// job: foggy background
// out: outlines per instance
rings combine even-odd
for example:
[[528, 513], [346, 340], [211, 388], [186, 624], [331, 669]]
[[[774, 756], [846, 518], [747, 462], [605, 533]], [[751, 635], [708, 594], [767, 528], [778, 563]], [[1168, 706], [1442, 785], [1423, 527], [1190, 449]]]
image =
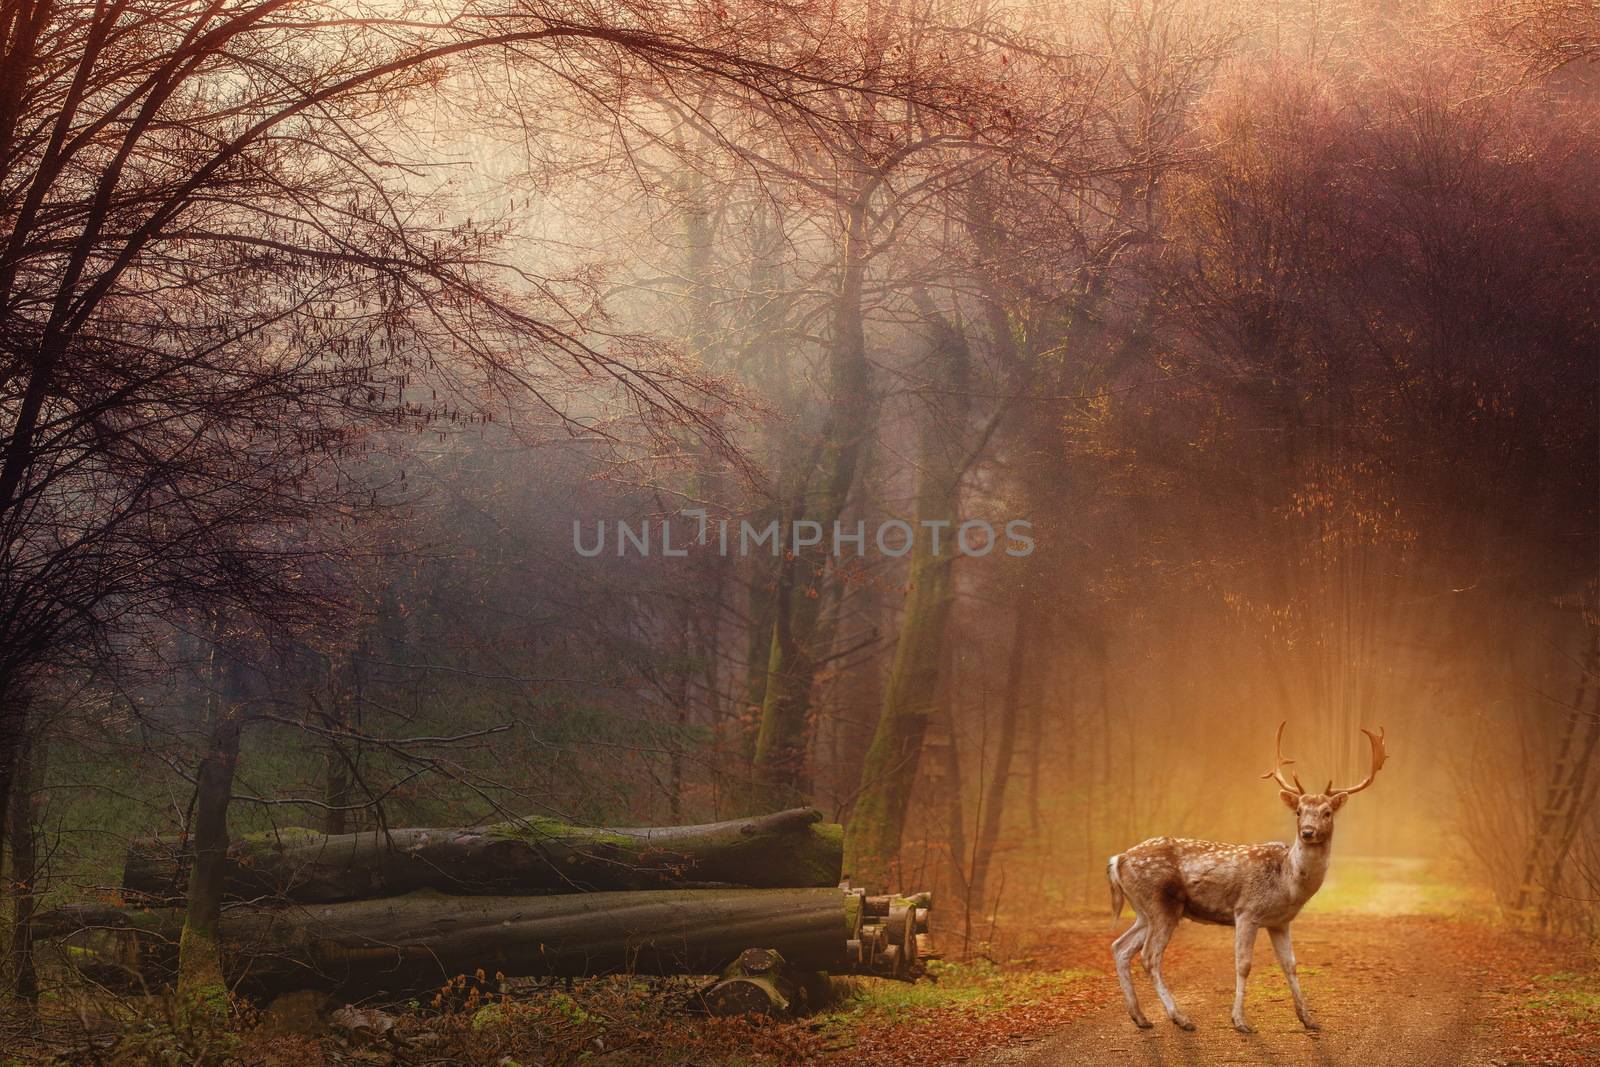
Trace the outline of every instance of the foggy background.
[[[453, 71], [442, 95], [390, 114], [375, 143], [411, 168], [397, 181], [440, 226], [487, 226], [497, 241], [495, 286], [534, 292], [627, 363], [622, 371], [571, 352], [483, 379], [443, 356], [422, 360], [388, 395], [437, 411], [424, 421], [371, 429], [313, 476], [357, 504], [270, 525], [272, 545], [307, 548], [277, 595], [302, 612], [229, 617], [243, 671], [228, 697], [246, 708], [231, 828], [455, 825], [542, 812], [613, 826], [706, 821], [807, 802], [852, 827], [883, 823], [900, 847], [853, 850], [846, 875], [940, 894], [939, 924], [999, 940], [1040, 909], [1104, 908], [1104, 858], [1151, 835], [1282, 840], [1290, 821], [1265, 773], [1277, 724], [1307, 788], [1357, 782], [1368, 770], [1362, 727], [1386, 729], [1391, 762], [1340, 817], [1335, 854], [1419, 858], [1433, 877], [1513, 905], [1561, 739], [1596, 729], [1573, 699], [1594, 668], [1597, 525], [1597, 70], [1526, 20], [1464, 4], [1138, 2], [871, 4], [842, 16], [885, 67], [910, 56], [948, 85], [949, 109], [818, 93], [819, 119], [800, 123], [716, 93], [594, 81], [566, 68]], [[104, 637], [31, 683], [42, 733], [35, 807], [52, 899], [75, 899], [113, 882], [128, 838], [189, 825], [210, 616], [159, 616], [131, 603]], [[864, 557], [722, 555], [579, 557], [573, 522], [694, 525], [685, 508], [732, 520], [867, 523]], [[879, 522], [925, 518], [1031, 521], [1032, 555], [887, 559], [869, 546]], [[1553, 906], [1562, 924], [1593, 931], [1600, 862], [1592, 772]], [[893, 774], [909, 785], [903, 827], [879, 795]], [[779, 616], [796, 649], [774, 659]]]

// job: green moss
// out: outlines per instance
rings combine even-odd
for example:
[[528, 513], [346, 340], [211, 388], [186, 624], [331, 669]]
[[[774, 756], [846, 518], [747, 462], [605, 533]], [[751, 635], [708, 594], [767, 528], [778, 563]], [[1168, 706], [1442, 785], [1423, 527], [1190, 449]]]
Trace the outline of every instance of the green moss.
[[861, 906], [860, 899], [854, 894], [845, 894], [844, 899], [845, 906], [844, 925], [847, 936], [853, 936], [857, 928]]
[[138, 931], [156, 934], [169, 931], [170, 911], [164, 912], [151, 909], [125, 909], [123, 913], [130, 928]]
[[180, 1010], [187, 1016], [197, 1020], [226, 1018], [232, 1009], [222, 970], [219, 944], [213, 931], [203, 929], [193, 923], [186, 923], [180, 936], [178, 993]]
[[548, 999], [549, 1006], [569, 1021], [578, 1024], [585, 1024], [591, 1021], [591, 1015], [571, 996], [565, 993], [558, 992], [551, 995]]
[[784, 857], [785, 865], [790, 872], [789, 880], [792, 884], [806, 886], [834, 885], [838, 883], [842, 875], [841, 860], [843, 853], [844, 829], [841, 824], [813, 824], [808, 828], [811, 838], [805, 845], [789, 849]]

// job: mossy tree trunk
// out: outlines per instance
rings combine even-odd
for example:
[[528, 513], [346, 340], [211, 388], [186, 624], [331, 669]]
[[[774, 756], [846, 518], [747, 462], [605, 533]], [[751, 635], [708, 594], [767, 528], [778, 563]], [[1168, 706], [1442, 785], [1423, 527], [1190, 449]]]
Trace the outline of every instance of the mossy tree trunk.
[[189, 877], [185, 919], [179, 942], [179, 996], [186, 1006], [198, 1011], [226, 1012], [228, 1003], [219, 932], [221, 908], [225, 890], [229, 839], [227, 822], [239, 749], [242, 710], [231, 683], [238, 671], [219, 646], [226, 624], [220, 612], [214, 617], [211, 644], [207, 654], [207, 677], [202, 724], [203, 749], [196, 776], [193, 861]]
[[[746, 332], [751, 339], [734, 358], [741, 377], [781, 408], [796, 408], [802, 401], [790, 374], [790, 317], [797, 299], [784, 265], [788, 238], [774, 208], [761, 201], [756, 207], [752, 223], [754, 254], [746, 288], [754, 303]], [[754, 795], [753, 778], [756, 746], [763, 713], [776, 607], [779, 560], [760, 553], [752, 553], [743, 568], [748, 618], [742, 697], [734, 743], [729, 746], [731, 799], [737, 807], [750, 808]], [[779, 458], [778, 485], [789, 485], [798, 451], [780, 430], [766, 444]], [[758, 530], [781, 516], [775, 507], [762, 506], [749, 519]]]
[[854, 620], [855, 628], [835, 635], [838, 677], [834, 685], [834, 715], [830, 760], [834, 801], [841, 806], [855, 797], [865, 756], [882, 703], [883, 683], [882, 657], [877, 645], [885, 596], [879, 581], [860, 581], [839, 590], [838, 618]]
[[816, 667], [810, 646], [817, 624], [820, 593], [811, 582], [821, 582], [823, 561], [794, 558], [781, 565], [774, 607], [774, 620], [768, 654], [760, 720], [753, 757], [751, 810], [765, 810], [803, 800], [807, 791], [806, 732]]
[[[692, 727], [697, 689], [711, 733], [713, 782], [719, 801], [726, 785], [723, 756], [729, 732], [722, 678], [724, 621], [732, 561], [723, 551], [696, 552], [689, 561], [691, 583], [705, 595], [699, 602], [687, 597], [680, 602], [677, 629], [684, 643], [672, 695], [676, 723], [670, 749], [670, 814], [675, 822], [685, 817], [686, 748], [696, 743]], [[691, 166], [683, 170], [679, 193], [683, 207], [684, 269], [683, 297], [687, 312], [686, 344], [700, 363], [719, 376], [738, 374], [736, 353], [726, 341], [730, 333], [719, 302], [726, 279], [718, 279], [715, 251], [719, 227], [726, 214], [728, 192]], [[708, 548], [718, 543], [718, 516], [704, 503], [729, 499], [724, 453], [718, 439], [727, 431], [722, 413], [711, 414], [715, 429], [710, 441], [702, 431], [689, 436], [684, 448], [695, 456], [693, 482], [687, 498], [699, 502], [700, 537]], [[748, 765], [748, 757], [740, 762], [740, 772]]]
[[927, 726], [933, 714], [939, 674], [939, 652], [952, 602], [950, 559], [934, 557], [928, 548], [915, 549], [910, 574], [911, 587], [892, 663], [881, 715], [863, 766], [861, 790], [847, 824], [845, 873], [855, 884], [886, 890], [894, 883], [899, 849]]
[[733, 754], [738, 764], [738, 775], [743, 782], [746, 801], [752, 792], [750, 777], [765, 697], [776, 605], [775, 595], [777, 568], [773, 562], [758, 556], [753, 563], [754, 571], [749, 577], [747, 607], [750, 622], [745, 660], [745, 680], [740, 729], [734, 748]]
[[863, 295], [868, 252], [868, 206], [877, 182], [870, 182], [851, 200], [840, 258], [839, 283], [832, 302], [829, 389], [830, 410], [821, 430], [817, 462], [801, 478], [779, 537], [790, 537], [796, 522], [815, 522], [821, 530], [821, 543], [798, 552], [786, 552], [779, 568], [760, 724], [754, 753], [751, 807], [759, 811], [803, 801], [809, 787], [806, 764], [807, 728], [817, 668], [818, 631], [832, 528], [845, 507], [872, 424], [873, 404], [866, 353]]
[[[671, 676], [658, 683], [672, 713], [667, 759], [669, 812], [675, 821], [684, 815], [688, 749], [700, 745], [693, 723], [699, 710], [710, 727], [712, 777], [718, 811], [732, 772], [736, 797], [743, 795], [736, 783], [746, 782], [754, 748], [753, 718], [728, 711], [739, 702], [724, 698], [723, 647], [728, 592], [732, 586], [733, 562], [723, 550], [693, 552], [687, 565], [689, 582], [704, 596], [681, 599], [674, 628], [680, 639]], [[729, 340], [742, 332], [731, 328], [724, 302], [731, 279], [718, 276], [717, 237], [727, 215], [729, 191], [693, 167], [684, 167], [672, 182], [682, 228], [682, 271], [678, 286], [683, 315], [683, 344], [699, 363], [715, 375], [741, 379], [749, 369], [742, 348]], [[683, 514], [699, 518], [695, 538], [708, 547], [719, 543], [720, 502], [729, 499], [725, 461], [727, 424], [723, 412], [710, 411], [705, 422], [678, 430], [683, 453], [693, 456], [692, 480], [681, 498], [692, 505]], [[704, 146], [703, 138], [686, 125], [671, 136], [685, 157]], [[749, 661], [766, 662], [765, 634], [757, 645], [753, 636]], [[766, 287], [755, 283], [765, 270], [758, 254], [748, 291], [754, 293]], [[758, 691], [749, 700], [759, 708], [762, 697]], [[709, 98], [701, 99], [701, 107], [716, 108]]]
[[[918, 294], [919, 311], [934, 328], [932, 365], [936, 379], [929, 394], [930, 408], [920, 436], [917, 504], [918, 535], [910, 559], [908, 595], [879, 720], [863, 766], [861, 788], [846, 830], [845, 874], [858, 884], [886, 889], [893, 881], [905, 822], [928, 724], [935, 710], [946, 629], [952, 605], [955, 524], [959, 521], [960, 480], [969, 460], [966, 428], [969, 406], [970, 349], [963, 334], [936, 309], [925, 294]], [[928, 524], [944, 524], [937, 548]]]

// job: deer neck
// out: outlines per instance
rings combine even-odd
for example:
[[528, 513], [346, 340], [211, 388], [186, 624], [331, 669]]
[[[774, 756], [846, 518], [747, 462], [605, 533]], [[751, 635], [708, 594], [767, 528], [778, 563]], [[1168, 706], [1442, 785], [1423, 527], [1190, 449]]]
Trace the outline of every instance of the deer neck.
[[1305, 845], [1297, 836], [1290, 849], [1284, 875], [1290, 897], [1297, 903], [1303, 903], [1317, 892], [1324, 880], [1331, 857], [1331, 840], [1315, 845]]

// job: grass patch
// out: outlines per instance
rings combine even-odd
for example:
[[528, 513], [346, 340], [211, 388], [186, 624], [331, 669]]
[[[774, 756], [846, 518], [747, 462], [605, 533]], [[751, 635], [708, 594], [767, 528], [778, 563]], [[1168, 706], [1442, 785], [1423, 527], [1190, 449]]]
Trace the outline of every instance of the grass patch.
[[860, 980], [856, 994], [804, 1025], [821, 1041], [821, 1051], [853, 1067], [898, 1067], [939, 1062], [984, 1062], [999, 1046], [1056, 1030], [1106, 1002], [1105, 976], [1097, 971], [996, 964], [980, 961], [957, 963], [931, 962], [929, 978], [913, 985], [878, 979]]
[[1530, 1011], [1555, 1015], [1574, 1022], [1589, 1023], [1600, 1023], [1600, 975], [1564, 971], [1534, 977], [1536, 990], [1525, 999], [1522, 1006]]
[[874, 978], [861, 979], [857, 992], [842, 1004], [817, 1018], [826, 1030], [846, 1030], [866, 1024], [908, 1022], [944, 1015], [983, 1015], [999, 1012], [1008, 1008], [1047, 1001], [1069, 990], [1076, 983], [1101, 976], [1081, 970], [1005, 970], [987, 962], [955, 963], [932, 961], [929, 965], [929, 979], [913, 984]]

